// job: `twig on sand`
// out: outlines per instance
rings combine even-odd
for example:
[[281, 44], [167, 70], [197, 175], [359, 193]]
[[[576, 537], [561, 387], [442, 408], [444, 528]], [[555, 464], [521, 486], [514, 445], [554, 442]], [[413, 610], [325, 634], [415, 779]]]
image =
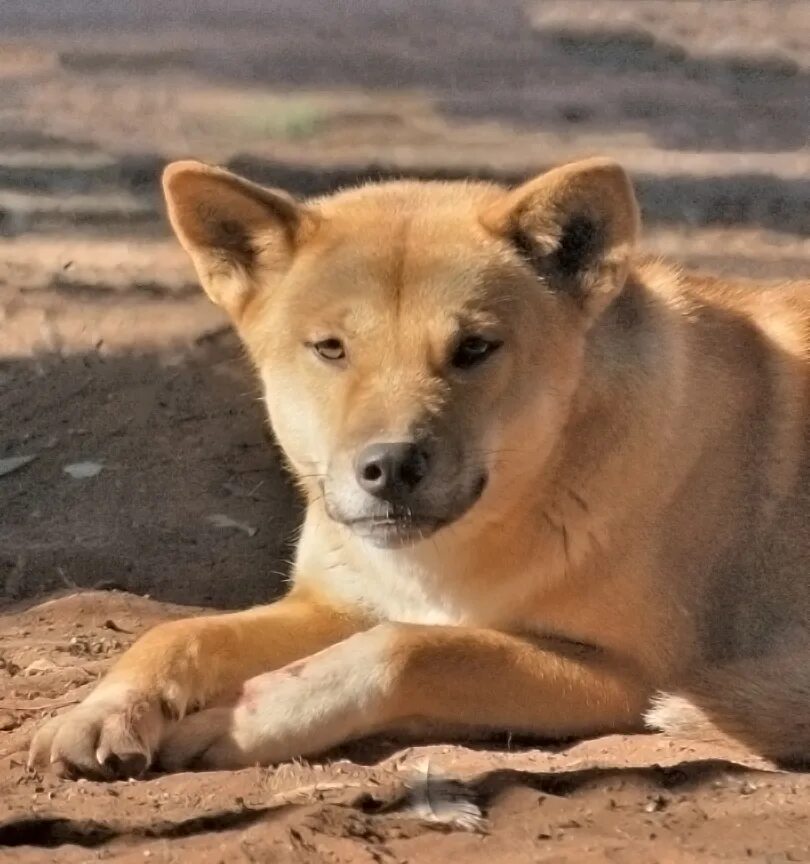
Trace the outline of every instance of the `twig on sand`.
[[0, 759], [3, 759], [7, 757], [16, 755], [18, 753], [23, 753], [27, 750], [28, 744], [23, 744], [8, 748], [5, 750], [0, 751]]
[[25, 711], [42, 711], [67, 707], [78, 703], [82, 701], [82, 696], [65, 700], [55, 700], [42, 704], [31, 704], [23, 702], [12, 702], [4, 701], [0, 702], [0, 710]]
[[301, 786], [288, 790], [283, 790], [272, 795], [270, 799], [270, 806], [276, 806], [288, 803], [293, 803], [294, 799], [302, 797], [315, 797], [318, 793], [338, 791], [353, 788], [361, 788], [362, 784], [358, 782], [321, 782], [312, 784]]

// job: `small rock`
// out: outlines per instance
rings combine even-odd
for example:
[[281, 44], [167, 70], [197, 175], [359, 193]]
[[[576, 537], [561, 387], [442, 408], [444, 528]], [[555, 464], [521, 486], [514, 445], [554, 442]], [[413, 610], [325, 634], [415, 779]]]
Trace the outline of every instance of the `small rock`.
[[658, 812], [665, 809], [668, 803], [668, 799], [662, 795], [659, 794], [647, 802], [643, 808], [645, 812], [649, 813]]
[[258, 530], [256, 527], [232, 518], [224, 514], [216, 513], [208, 516], [207, 521], [218, 528], [225, 529], [234, 529], [242, 532], [251, 537], [255, 536]]
[[21, 671], [19, 665], [18, 665], [12, 661], [0, 656], [0, 670], [6, 672], [10, 676], [15, 676]]
[[64, 466], [63, 472], [67, 474], [74, 479], [88, 479], [96, 476], [103, 470], [103, 466], [100, 462], [87, 461], [85, 462], [74, 463]]

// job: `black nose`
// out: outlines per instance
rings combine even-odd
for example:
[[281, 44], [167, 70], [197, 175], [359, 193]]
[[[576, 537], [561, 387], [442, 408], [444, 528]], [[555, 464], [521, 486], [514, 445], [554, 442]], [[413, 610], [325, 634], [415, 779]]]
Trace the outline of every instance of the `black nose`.
[[356, 474], [359, 485], [370, 494], [383, 499], [395, 498], [411, 491], [425, 478], [428, 467], [428, 455], [426, 450], [413, 442], [397, 442], [393, 443], [377, 443], [366, 447], [359, 455], [356, 466]]

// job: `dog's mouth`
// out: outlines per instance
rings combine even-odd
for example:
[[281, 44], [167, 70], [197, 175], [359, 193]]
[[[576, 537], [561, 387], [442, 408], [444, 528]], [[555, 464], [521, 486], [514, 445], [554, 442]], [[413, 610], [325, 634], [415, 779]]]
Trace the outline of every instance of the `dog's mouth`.
[[415, 544], [430, 537], [441, 529], [457, 521], [471, 509], [481, 496], [487, 484], [487, 474], [481, 474], [466, 496], [441, 514], [419, 512], [410, 507], [389, 504], [378, 512], [369, 512], [356, 516], [348, 516], [340, 512], [339, 508], [332, 506], [328, 495], [325, 496], [327, 513], [330, 518], [348, 527], [358, 536], [375, 546], [382, 548], [399, 548]]
[[431, 536], [451, 521], [437, 518], [416, 517], [403, 514], [390, 516], [370, 517], [348, 520], [344, 522], [354, 533], [376, 546], [383, 548], [395, 548], [412, 545]]

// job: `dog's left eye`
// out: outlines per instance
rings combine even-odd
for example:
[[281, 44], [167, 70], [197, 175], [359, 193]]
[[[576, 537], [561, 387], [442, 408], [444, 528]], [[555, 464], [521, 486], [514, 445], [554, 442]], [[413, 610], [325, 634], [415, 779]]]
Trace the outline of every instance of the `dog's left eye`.
[[326, 360], [335, 361], [345, 358], [345, 349], [343, 344], [338, 338], [328, 338], [330, 339], [321, 340], [312, 344], [313, 348], [320, 357]]
[[484, 338], [480, 336], [470, 336], [465, 338], [459, 343], [454, 352], [451, 361], [453, 366], [460, 369], [467, 369], [481, 362], [488, 357], [501, 346], [501, 342]]

